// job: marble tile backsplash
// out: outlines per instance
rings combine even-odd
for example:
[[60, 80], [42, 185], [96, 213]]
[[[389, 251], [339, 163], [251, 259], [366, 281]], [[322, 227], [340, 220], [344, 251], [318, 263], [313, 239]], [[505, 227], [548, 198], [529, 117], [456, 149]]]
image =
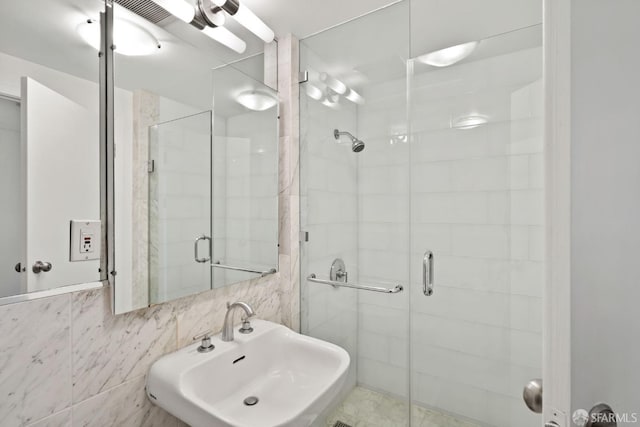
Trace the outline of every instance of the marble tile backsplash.
[[161, 356], [191, 343], [194, 335], [205, 330], [221, 331], [227, 302], [241, 300], [251, 303], [260, 318], [280, 323], [280, 274], [259, 278], [118, 316], [111, 314], [109, 287], [67, 294], [0, 307], [0, 425], [50, 427], [75, 426], [183, 426], [181, 422], [150, 402], [144, 393], [145, 378], [151, 364]]

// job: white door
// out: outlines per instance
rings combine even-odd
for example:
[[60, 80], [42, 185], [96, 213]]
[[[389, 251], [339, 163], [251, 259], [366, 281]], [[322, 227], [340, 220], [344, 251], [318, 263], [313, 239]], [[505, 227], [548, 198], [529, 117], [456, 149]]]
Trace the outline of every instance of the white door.
[[[70, 224], [71, 219], [99, 219], [100, 213], [99, 188], [99, 146], [98, 117], [82, 106], [29, 77], [23, 77], [21, 83], [22, 162], [24, 166], [23, 192], [26, 205], [26, 252], [24, 259], [26, 270], [23, 281], [23, 291], [28, 292], [49, 289], [63, 285], [87, 282], [98, 278], [99, 260], [76, 262], [69, 262]], [[32, 266], [38, 261], [50, 263], [52, 267], [48, 272], [33, 273]]]

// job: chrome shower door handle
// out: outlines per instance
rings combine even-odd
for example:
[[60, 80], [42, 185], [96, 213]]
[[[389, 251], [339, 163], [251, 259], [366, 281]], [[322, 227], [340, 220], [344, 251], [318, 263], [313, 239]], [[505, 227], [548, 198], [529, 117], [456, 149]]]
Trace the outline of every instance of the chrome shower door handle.
[[[211, 259], [211, 237], [204, 235], [202, 235], [195, 240], [194, 245], [194, 257], [196, 262], [199, 263], [205, 263], [210, 261]], [[204, 240], [208, 241], [209, 251], [209, 256], [205, 258], [199, 258], [198, 255], [198, 244], [200, 240]]]
[[433, 293], [433, 279], [434, 275], [433, 260], [433, 251], [428, 250], [424, 253], [423, 262], [423, 292], [425, 296], [431, 296]]

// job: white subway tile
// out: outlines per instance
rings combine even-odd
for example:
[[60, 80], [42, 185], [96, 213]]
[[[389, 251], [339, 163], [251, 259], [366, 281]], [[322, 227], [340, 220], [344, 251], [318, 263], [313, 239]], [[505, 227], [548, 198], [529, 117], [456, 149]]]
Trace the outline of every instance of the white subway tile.
[[503, 259], [508, 258], [509, 252], [509, 229], [505, 226], [481, 225], [457, 225], [452, 227], [452, 236], [453, 254], [457, 256], [469, 256], [483, 258], [498, 258]]
[[481, 158], [464, 160], [460, 160], [452, 163], [452, 186], [455, 191], [480, 191], [501, 190], [509, 188], [509, 182], [508, 157], [494, 157], [492, 158]]

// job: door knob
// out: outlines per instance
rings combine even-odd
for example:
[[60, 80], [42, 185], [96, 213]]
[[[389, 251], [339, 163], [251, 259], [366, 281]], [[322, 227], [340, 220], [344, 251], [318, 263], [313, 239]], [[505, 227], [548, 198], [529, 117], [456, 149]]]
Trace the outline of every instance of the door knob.
[[32, 268], [33, 273], [38, 274], [41, 272], [49, 272], [52, 268], [52, 264], [49, 262], [36, 261], [33, 265]]
[[542, 413], [542, 379], [533, 379], [525, 385], [523, 392], [523, 398], [528, 408], [533, 412], [538, 413]]

